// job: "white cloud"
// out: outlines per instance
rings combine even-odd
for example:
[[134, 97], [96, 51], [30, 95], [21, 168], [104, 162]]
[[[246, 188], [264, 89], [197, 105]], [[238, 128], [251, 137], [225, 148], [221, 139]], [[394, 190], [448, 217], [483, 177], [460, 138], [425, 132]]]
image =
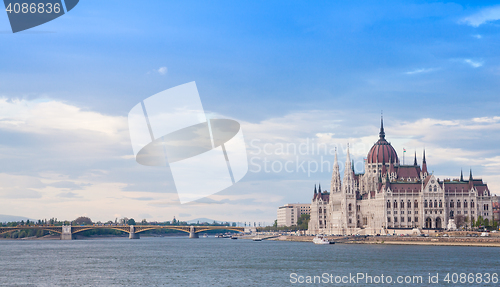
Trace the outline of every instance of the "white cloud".
[[159, 74], [164, 75], [166, 74], [168, 70], [167, 71], [167, 67], [160, 67], [157, 71]]
[[38, 101], [18, 100], [8, 100], [5, 98], [0, 98], [0, 129], [9, 130], [19, 132], [41, 134], [52, 134], [58, 132], [93, 132], [115, 138], [124, 136], [123, 132], [127, 132], [127, 123], [125, 117], [109, 116], [90, 111], [84, 111], [78, 107], [53, 100]]
[[438, 70], [437, 68], [422, 68], [420, 69], [416, 69], [411, 71], [405, 72], [405, 74], [410, 75], [416, 74], [427, 73], [432, 72]]
[[485, 63], [482, 61], [475, 61], [471, 59], [463, 59], [463, 62], [470, 65], [471, 67], [476, 68], [480, 67]]
[[494, 7], [490, 7], [483, 9], [476, 13], [470, 16], [464, 18], [460, 21], [474, 27], [479, 27], [479, 26], [488, 22], [496, 21], [500, 19], [500, 6], [492, 6]]
[[[309, 202], [314, 183], [321, 182], [324, 189], [328, 189], [331, 173], [327, 171], [314, 174], [310, 177], [305, 173], [249, 173], [241, 182], [204, 200], [181, 206], [176, 193], [163, 191], [169, 184], [167, 170], [141, 166], [134, 161], [125, 118], [118, 116], [111, 116], [84, 110], [72, 105], [55, 101], [10, 101], [3, 99], [0, 103], [0, 132], [11, 135], [0, 146], [0, 155], [4, 162], [9, 162], [9, 168], [0, 173], [0, 209], [7, 214], [26, 216], [34, 219], [56, 217], [63, 219], [73, 219], [86, 212], [93, 220], [114, 220], [115, 214], [141, 220], [147, 212], [153, 220], [169, 220], [182, 213], [190, 214], [194, 217], [204, 217], [238, 221], [273, 221], [276, 215], [276, 207], [287, 202]], [[500, 116], [485, 117], [465, 119], [444, 119], [425, 118], [414, 121], [406, 121], [386, 119], [385, 123], [387, 138], [400, 154], [403, 147], [412, 153], [416, 147], [421, 157], [421, 148], [426, 147], [429, 168], [439, 174], [451, 174], [462, 167], [472, 166], [475, 174], [489, 180], [490, 190], [500, 190], [498, 172], [500, 149], [496, 143], [500, 141]], [[249, 154], [267, 143], [270, 151], [284, 143], [304, 144], [309, 140], [319, 144], [326, 143], [332, 146], [339, 146], [339, 161], [345, 161], [345, 146], [350, 143], [353, 160], [362, 161], [378, 137], [379, 122], [377, 115], [345, 111], [326, 110], [296, 111], [280, 117], [271, 118], [255, 123], [240, 121], [247, 143]], [[268, 160], [296, 159], [296, 155], [267, 155]], [[320, 160], [317, 153], [298, 156], [300, 160]], [[326, 154], [323, 159], [333, 161], [333, 154]], [[251, 145], [252, 139], [258, 141]]]
[[481, 39], [482, 37], [482, 35], [478, 34], [473, 35], [471, 36], [477, 39]]

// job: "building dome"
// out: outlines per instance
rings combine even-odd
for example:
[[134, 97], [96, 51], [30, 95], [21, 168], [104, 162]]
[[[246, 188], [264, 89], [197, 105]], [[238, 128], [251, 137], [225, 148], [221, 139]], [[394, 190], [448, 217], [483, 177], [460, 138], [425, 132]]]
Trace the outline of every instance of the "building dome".
[[385, 134], [383, 126], [383, 119], [381, 119], [381, 126], [379, 135], [380, 137], [378, 141], [373, 145], [368, 154], [367, 159], [368, 163], [399, 163], [399, 159], [395, 150], [390, 143], [385, 140]]

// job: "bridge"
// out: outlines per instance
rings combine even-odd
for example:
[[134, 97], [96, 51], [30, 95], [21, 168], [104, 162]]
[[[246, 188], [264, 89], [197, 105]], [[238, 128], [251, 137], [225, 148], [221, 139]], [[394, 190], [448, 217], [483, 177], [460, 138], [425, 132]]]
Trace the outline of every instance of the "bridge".
[[239, 232], [250, 232], [251, 228], [225, 226], [170, 226], [148, 225], [93, 225], [75, 226], [65, 225], [61, 226], [45, 225], [25, 225], [27, 226], [4, 227], [0, 227], [0, 234], [14, 232], [12, 231], [33, 229], [38, 230], [44, 230], [60, 234], [61, 236], [61, 240], [70, 240], [74, 239], [74, 235], [83, 231], [101, 229], [110, 229], [117, 230], [129, 233], [129, 239], [140, 239], [140, 233], [145, 231], [157, 229], [171, 229], [189, 233], [189, 238], [197, 238], [199, 237], [198, 233], [213, 230], [229, 230]]

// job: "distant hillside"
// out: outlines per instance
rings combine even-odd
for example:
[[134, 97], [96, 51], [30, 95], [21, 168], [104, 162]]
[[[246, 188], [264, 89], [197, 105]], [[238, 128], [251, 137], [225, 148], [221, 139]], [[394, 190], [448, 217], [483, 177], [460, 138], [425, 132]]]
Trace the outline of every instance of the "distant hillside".
[[28, 220], [26, 219], [33, 220], [26, 217], [19, 216], [5, 215], [1, 215], [0, 213], [0, 222], [11, 222], [24, 220], [24, 221]]

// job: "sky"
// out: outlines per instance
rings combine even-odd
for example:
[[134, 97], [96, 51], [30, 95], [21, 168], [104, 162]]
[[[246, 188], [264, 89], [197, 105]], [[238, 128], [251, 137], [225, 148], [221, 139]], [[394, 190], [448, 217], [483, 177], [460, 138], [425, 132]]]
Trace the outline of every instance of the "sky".
[[[100, 222], [122, 217], [163, 221], [177, 219], [208, 218], [227, 221], [271, 223], [276, 217], [276, 208], [286, 203], [310, 202], [315, 184], [321, 183], [323, 189], [329, 189], [335, 146], [341, 163], [345, 161], [348, 143], [357, 172], [363, 172], [363, 161], [378, 135], [382, 110], [386, 135], [402, 159], [405, 148], [405, 162], [411, 162], [416, 151], [419, 164], [425, 147], [428, 169], [441, 178], [458, 178], [462, 169], [486, 180], [492, 193], [500, 194], [500, 56], [500, 6], [487, 1], [438, 2], [434, 1], [253, 1], [248, 3], [229, 1], [100, 1], [84, 0], [65, 15], [35, 28], [13, 34], [6, 13], [0, 14], [0, 213], [37, 219], [53, 218], [73, 220], [82, 214]], [[231, 118], [240, 122], [247, 147], [250, 171], [240, 182], [208, 198], [180, 205], [169, 168], [142, 166], [135, 161], [128, 130], [127, 113], [140, 101], [159, 92], [195, 80], [206, 113], [211, 117]], [[287, 172], [283, 168], [287, 161], [291, 162]], [[313, 151], [319, 145], [328, 148]]]

